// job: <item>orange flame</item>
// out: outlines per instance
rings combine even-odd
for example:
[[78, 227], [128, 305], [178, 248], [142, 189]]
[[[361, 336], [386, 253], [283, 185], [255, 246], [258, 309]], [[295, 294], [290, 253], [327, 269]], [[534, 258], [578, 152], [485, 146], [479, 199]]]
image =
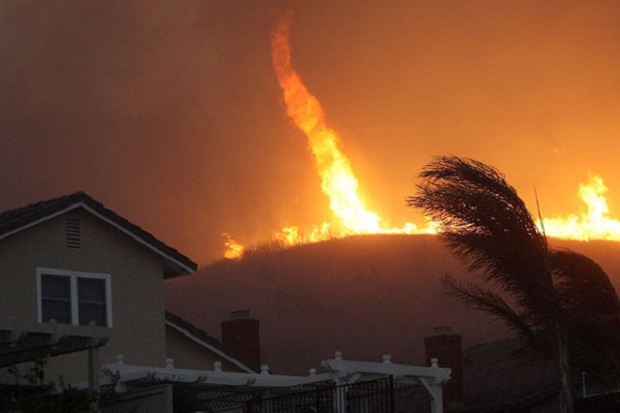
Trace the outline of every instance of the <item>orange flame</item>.
[[[296, 226], [285, 227], [273, 236], [273, 242], [283, 246], [311, 243], [356, 234], [393, 234], [397, 233], [414, 234], [435, 234], [437, 225], [430, 221], [422, 229], [411, 223], [407, 223], [401, 228], [385, 228], [382, 224], [382, 219], [375, 213], [368, 210], [358, 195], [358, 182], [352, 170], [350, 162], [341, 150], [337, 133], [326, 125], [324, 112], [317, 98], [310, 93], [291, 64], [289, 33], [290, 17], [280, 22], [271, 37], [272, 53], [272, 60], [279, 84], [283, 91], [288, 115], [299, 129], [307, 136], [309, 146], [315, 157], [317, 171], [321, 179], [321, 190], [330, 198], [330, 208], [339, 221], [336, 225], [326, 222], [314, 227], [309, 233], [301, 234]], [[608, 206], [602, 194], [607, 190], [600, 176], [593, 176], [587, 185], [580, 185], [579, 196], [588, 206], [588, 211], [579, 216], [572, 215], [566, 218], [543, 219], [544, 226], [547, 236], [581, 240], [597, 239], [620, 240], [620, 222], [608, 217]], [[227, 237], [225, 258], [240, 258], [244, 252], [244, 247], [225, 234]]]
[[227, 249], [224, 254], [226, 259], [234, 259], [242, 257], [245, 249], [242, 245], [233, 240], [231, 236], [226, 233], [221, 234], [226, 238], [225, 245]]
[[620, 221], [608, 217], [609, 211], [606, 198], [602, 195], [608, 190], [600, 176], [594, 175], [589, 178], [588, 184], [580, 184], [579, 187], [578, 195], [587, 206], [587, 211], [577, 216], [573, 214], [563, 218], [543, 219], [544, 229], [548, 236], [568, 239], [588, 241], [594, 239], [620, 241]]
[[379, 217], [374, 213], [367, 210], [357, 193], [358, 182], [352, 171], [350, 163], [346, 156], [340, 151], [337, 133], [326, 125], [324, 118], [324, 113], [318, 100], [310, 93], [302, 82], [300, 77], [290, 65], [289, 20], [283, 20], [279, 25], [277, 29], [272, 35], [272, 59], [279, 83], [283, 91], [288, 114], [300, 130], [304, 132], [308, 138], [310, 147], [315, 157], [318, 172], [321, 178], [322, 191], [330, 197], [330, 208], [342, 221], [345, 228], [358, 232], [375, 232], [379, 230]]

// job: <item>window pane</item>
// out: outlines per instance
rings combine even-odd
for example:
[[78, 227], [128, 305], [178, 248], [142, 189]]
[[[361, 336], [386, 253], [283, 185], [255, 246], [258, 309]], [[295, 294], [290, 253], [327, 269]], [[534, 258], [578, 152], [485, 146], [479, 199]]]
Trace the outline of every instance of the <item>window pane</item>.
[[66, 300], [55, 300], [43, 299], [42, 304], [42, 322], [46, 323], [51, 321], [51, 319], [55, 319], [58, 323], [71, 324], [71, 310], [70, 301]]
[[105, 304], [105, 282], [103, 279], [83, 278], [78, 278], [78, 293], [79, 301], [82, 302], [88, 301], [89, 302], [96, 302]]
[[78, 298], [79, 304], [78, 309], [80, 325], [87, 325], [93, 320], [97, 325], [102, 326], [107, 326], [106, 298], [105, 280], [92, 278], [78, 278]]
[[43, 298], [52, 298], [70, 300], [70, 278], [66, 276], [42, 275], [41, 278], [41, 292]]
[[54, 318], [58, 323], [71, 324], [70, 282], [70, 278], [65, 276], [47, 275], [41, 275], [41, 291], [42, 299], [41, 303], [42, 309], [42, 322], [49, 322]]
[[92, 320], [99, 326], [107, 326], [106, 309], [105, 305], [88, 303], [80, 303], [79, 308], [79, 325], [89, 325]]

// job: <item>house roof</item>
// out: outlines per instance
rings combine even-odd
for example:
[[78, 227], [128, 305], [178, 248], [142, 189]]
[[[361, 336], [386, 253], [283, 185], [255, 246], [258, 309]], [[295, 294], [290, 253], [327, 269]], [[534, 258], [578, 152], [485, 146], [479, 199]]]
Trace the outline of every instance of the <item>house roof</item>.
[[165, 244], [143, 229], [117, 214], [84, 192], [80, 191], [67, 195], [35, 203], [0, 213], [0, 240], [75, 209], [81, 208], [126, 234], [164, 259], [165, 267], [165, 277], [170, 278], [195, 272], [197, 268], [197, 264], [173, 248]]
[[485, 412], [489, 409], [523, 407], [542, 402], [556, 396], [559, 390], [559, 381], [555, 361], [551, 358], [545, 357], [530, 350], [526, 350], [523, 341], [517, 338], [486, 343], [473, 347], [463, 352], [464, 370], [463, 374], [465, 407], [456, 411], [469, 412]]
[[221, 357], [225, 360], [235, 365], [243, 371], [250, 373], [258, 372], [253, 368], [237, 354], [228, 348], [222, 343], [210, 335], [205, 331], [199, 328], [178, 316], [166, 311], [165, 316], [166, 325], [178, 331], [207, 350]]

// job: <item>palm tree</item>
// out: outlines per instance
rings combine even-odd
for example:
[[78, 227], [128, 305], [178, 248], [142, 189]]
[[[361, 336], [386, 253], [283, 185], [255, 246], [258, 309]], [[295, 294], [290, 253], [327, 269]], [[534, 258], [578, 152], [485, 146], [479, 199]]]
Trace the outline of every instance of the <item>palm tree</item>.
[[[507, 323], [508, 327], [541, 348], [551, 349], [557, 360], [561, 379], [560, 412], [573, 413], [569, 357], [569, 342], [579, 349], [580, 360], [585, 362], [589, 355], [613, 355], [616, 368], [620, 367], [619, 347], [613, 350], [596, 342], [593, 335], [583, 335], [594, 328], [598, 334], [608, 334], [620, 326], [618, 296], [608, 278], [600, 267], [585, 256], [568, 251], [550, 250], [544, 233], [538, 227], [524, 203], [498, 170], [479, 161], [451, 156], [438, 158], [423, 168], [417, 195], [407, 198], [407, 205], [422, 209], [426, 216], [438, 224], [440, 236], [452, 253], [463, 260], [471, 271], [480, 271], [485, 286], [462, 282], [447, 276], [444, 281], [456, 298], [472, 307], [492, 314]], [[612, 334], [617, 338], [617, 330]]]

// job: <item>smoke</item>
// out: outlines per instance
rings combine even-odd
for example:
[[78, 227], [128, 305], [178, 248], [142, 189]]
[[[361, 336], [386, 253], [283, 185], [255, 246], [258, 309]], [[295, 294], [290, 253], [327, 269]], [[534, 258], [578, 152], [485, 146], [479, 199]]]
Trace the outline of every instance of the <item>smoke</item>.
[[284, 168], [294, 170], [300, 184], [305, 178], [291, 161], [272, 162], [273, 155], [299, 152], [304, 157], [304, 147], [278, 138], [288, 126], [280, 113], [277, 84], [271, 73], [268, 34], [272, 20], [269, 12], [258, 5], [234, 6], [224, 2], [67, 2], [4, 2], [1, 7], [1, 90], [0, 117], [2, 210], [83, 189], [116, 211], [202, 262], [222, 254], [221, 232], [268, 231], [259, 222], [273, 220]]
[[330, 124], [339, 132], [370, 208], [400, 225], [415, 214], [404, 206], [404, 198], [412, 192], [415, 173], [434, 155], [450, 153], [477, 158], [502, 169], [530, 205], [530, 187], [535, 183], [546, 215], [578, 211], [577, 188], [590, 171], [601, 174], [609, 188], [611, 212], [620, 211], [612, 196], [620, 191], [620, 178], [616, 171], [620, 125], [617, 98], [620, 94], [620, 28], [620, 6], [614, 2], [531, 3], [423, 2], [376, 7], [373, 2], [289, 1], [146, 1], [138, 2], [0, 1], [0, 206], [2, 210], [81, 189], [202, 264], [222, 256], [224, 231], [247, 245], [266, 240], [274, 230], [287, 225], [307, 226], [324, 221], [329, 211], [304, 138], [288, 121], [270, 59], [269, 35], [281, 6], [290, 4], [295, 11], [291, 32], [293, 62], [313, 94], [322, 102]]

